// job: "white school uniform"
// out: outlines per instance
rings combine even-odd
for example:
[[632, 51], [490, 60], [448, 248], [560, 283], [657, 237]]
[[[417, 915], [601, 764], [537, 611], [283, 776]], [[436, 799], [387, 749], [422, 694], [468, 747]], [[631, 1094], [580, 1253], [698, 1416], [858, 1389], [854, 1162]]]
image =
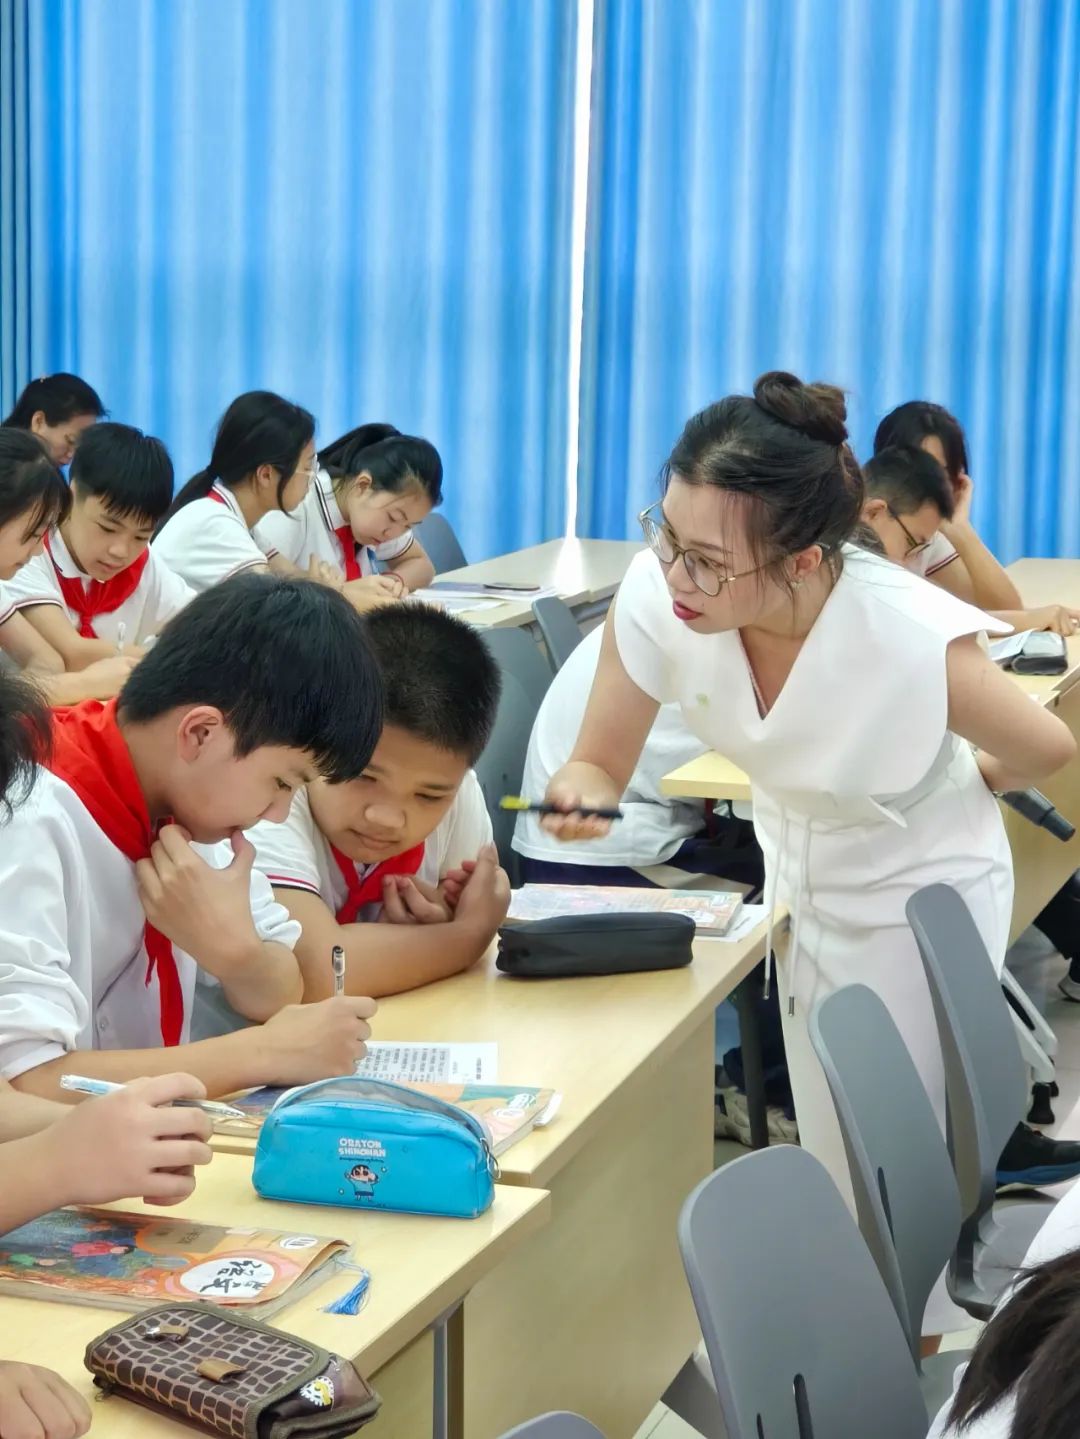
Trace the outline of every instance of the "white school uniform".
[[923, 577], [928, 578], [944, 568], [959, 557], [958, 552], [942, 532], [938, 529], [925, 548], [906, 558], [903, 565], [910, 571]]
[[[1046, 1263], [1080, 1247], [1080, 1184], [1074, 1183], [1049, 1212], [1047, 1219], [1032, 1241], [1021, 1266], [1024, 1270]], [[987, 1414], [960, 1431], [947, 1426], [946, 1421], [952, 1399], [945, 1404], [932, 1425], [928, 1439], [1009, 1439], [1013, 1431], [1016, 1406], [1012, 1393], [1006, 1395]], [[962, 1363], [957, 1369], [954, 1382], [954, 1391], [958, 1387], [966, 1366]], [[1007, 1303], [1011, 1289], [999, 1300], [998, 1311]]]
[[0, 583], [0, 626], [12, 617], [16, 611], [16, 604], [10, 592], [10, 582]]
[[216, 480], [210, 496], [193, 501], [183, 507], [170, 519], [152, 543], [152, 548], [174, 572], [180, 575], [194, 591], [201, 592], [241, 571], [266, 565], [275, 552], [273, 547], [262, 548], [249, 529], [234, 494]]
[[[334, 491], [332, 479], [326, 469], [320, 469], [301, 504], [293, 512], [274, 511], [264, 517], [256, 526], [255, 535], [260, 544], [274, 549], [300, 568], [307, 570], [313, 556], [343, 572], [346, 565], [341, 543], [335, 531], [347, 524]], [[379, 562], [389, 565], [404, 556], [414, 543], [413, 531], [407, 529], [400, 537], [376, 546], [353, 545], [361, 577], [377, 573]]]
[[[565, 844], [544, 831], [536, 814], [519, 815], [512, 843], [517, 852], [534, 860], [589, 866], [641, 868], [664, 863], [677, 851], [685, 839], [700, 832], [704, 823], [704, 802], [671, 798], [660, 791], [665, 774], [707, 751], [707, 746], [687, 729], [677, 704], [662, 705], [620, 805], [624, 817], [602, 839]], [[542, 798], [553, 775], [568, 761], [579, 733], [599, 660], [604, 629], [597, 628], [584, 638], [553, 679], [535, 721], [525, 763], [522, 794]]]
[[[113, 611], [95, 616], [92, 621], [93, 630], [100, 639], [116, 644], [122, 624], [125, 644], [141, 644], [154, 635], [194, 597], [194, 590], [178, 575], [173, 572], [158, 553], [151, 551], [135, 592]], [[57, 566], [64, 577], [82, 581], [85, 589], [91, 581], [75, 562], [59, 530], [55, 528], [50, 534], [51, 554], [44, 552], [34, 557], [20, 569], [8, 584], [8, 592], [16, 608], [22, 609], [43, 604], [55, 605], [61, 608], [78, 631], [79, 615], [66, 603], [57, 574]]]
[[[843, 569], [770, 712], [762, 717], [738, 631], [698, 636], [675, 617], [659, 563], [649, 552], [635, 558], [615, 602], [614, 623], [620, 657], [632, 681], [660, 702], [677, 702], [691, 731], [744, 769], [752, 784], [755, 826], [765, 856], [767, 904], [791, 907], [791, 937], [779, 965], [785, 1043], [802, 1144], [825, 1164], [844, 1196], [851, 1200], [849, 1173], [833, 1105], [806, 1026], [815, 1001], [850, 982], [863, 982], [880, 995], [899, 1027], [944, 1129], [944, 1071], [931, 1000], [904, 906], [915, 890], [937, 881], [952, 884], [969, 905], [998, 972], [1005, 958], [1013, 894], [1011, 855], [997, 804], [981, 777], [970, 746], [947, 730], [946, 649], [953, 638], [1006, 627], [883, 558], [847, 545]], [[934, 1329], [934, 1300], [928, 1308], [927, 1333]]]
[[[0, 828], [0, 1076], [10, 1079], [76, 1049], [160, 1048], [160, 1002], [157, 975], [147, 985], [147, 956], [144, 943], [145, 915], [138, 898], [134, 866], [104, 834], [73, 789], [52, 772], [39, 769], [31, 795]], [[252, 913], [260, 938], [294, 947], [301, 929], [275, 900], [263, 875], [253, 873], [251, 883]], [[191, 957], [176, 948], [175, 954], [184, 1000], [182, 1042], [187, 1042], [197, 966]], [[195, 846], [205, 861], [222, 869], [233, 859], [230, 845]]]
[[[256, 850], [255, 866], [274, 887], [297, 888], [318, 895], [335, 914], [345, 902], [348, 890], [329, 843], [315, 823], [306, 789], [302, 789], [295, 795], [288, 818], [283, 824], [259, 823], [248, 834]], [[469, 772], [443, 819], [427, 839], [417, 879], [436, 886], [450, 870], [459, 867], [462, 861], [475, 859], [481, 847], [492, 840], [492, 826], [476, 774]], [[382, 909], [380, 902], [364, 906], [360, 918], [365, 921], [377, 919]], [[356, 865], [357, 877], [361, 882], [376, 865]]]

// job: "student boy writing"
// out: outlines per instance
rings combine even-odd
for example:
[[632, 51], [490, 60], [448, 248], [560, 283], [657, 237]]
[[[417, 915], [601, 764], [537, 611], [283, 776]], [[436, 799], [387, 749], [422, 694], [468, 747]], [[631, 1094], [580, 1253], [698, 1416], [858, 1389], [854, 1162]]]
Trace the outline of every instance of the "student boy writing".
[[[197, 1110], [169, 1108], [174, 1100], [204, 1098], [204, 1087], [190, 1075], [172, 1074], [141, 1080], [105, 1098], [86, 1101], [73, 1108], [19, 1092], [0, 1080], [0, 1161], [5, 1179], [0, 1189], [0, 1233], [6, 1233], [45, 1212], [70, 1203], [97, 1204], [141, 1195], [151, 1203], [173, 1204], [186, 1199], [194, 1188], [194, 1166], [210, 1162], [210, 1120]], [[0, 1436], [71, 1439], [87, 1430], [91, 1414], [82, 1397], [57, 1375], [37, 1366], [0, 1360]], [[35, 775], [36, 761], [49, 743], [49, 722], [43, 700], [33, 688], [6, 671], [0, 671], [0, 805], [6, 813], [29, 793]]]
[[[380, 682], [356, 612], [334, 591], [302, 581], [244, 574], [196, 598], [166, 629], [124, 686], [118, 703], [91, 701], [56, 713], [52, 749], [39, 768], [32, 793], [0, 829], [0, 1071], [22, 1090], [54, 1097], [61, 1074], [74, 1072], [119, 1081], [186, 1068], [213, 1094], [270, 1082], [296, 1083], [349, 1071], [362, 1051], [374, 1005], [366, 998], [338, 998], [318, 1007], [293, 1007], [303, 989], [293, 949], [299, 931], [252, 867], [253, 850], [241, 832], [261, 819], [284, 820], [295, 790], [317, 775], [348, 781], [365, 771], [380, 723]], [[218, 978], [235, 1009], [263, 1026], [201, 1044], [186, 1044], [197, 964]]]
[[173, 467], [163, 443], [127, 425], [104, 421], [86, 432], [72, 461], [70, 477], [71, 506], [66, 516], [45, 536], [43, 552], [30, 559], [7, 583], [7, 597], [62, 659], [67, 670], [77, 670], [121, 651], [138, 654], [140, 647], [192, 598], [195, 592], [148, 547], [154, 526], [172, 503]]
[[305, 1000], [318, 1000], [332, 992], [331, 951], [334, 945], [345, 947], [347, 993], [380, 996], [414, 988], [467, 969], [484, 954], [508, 909], [510, 883], [498, 864], [483, 795], [471, 767], [487, 743], [498, 703], [500, 675], [478, 632], [441, 610], [414, 604], [393, 604], [364, 616], [361, 623], [382, 675], [385, 695], [384, 727], [369, 763], [359, 776], [341, 784], [319, 777], [298, 795], [284, 825], [259, 824], [252, 833], [256, 866], [272, 883], [275, 896], [303, 929], [295, 950], [303, 974]]

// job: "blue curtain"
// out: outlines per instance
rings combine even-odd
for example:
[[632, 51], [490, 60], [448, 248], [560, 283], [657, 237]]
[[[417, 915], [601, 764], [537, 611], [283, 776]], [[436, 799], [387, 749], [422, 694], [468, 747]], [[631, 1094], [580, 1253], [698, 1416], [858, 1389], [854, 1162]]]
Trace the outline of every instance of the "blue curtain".
[[1000, 555], [1080, 553], [1080, 193], [1076, 183], [1080, 80], [1080, 28], [1075, 0], [597, 0], [580, 466], [581, 533], [614, 536], [636, 533], [635, 513], [656, 494], [655, 474], [688, 415], [722, 393], [748, 390], [759, 371], [782, 367], [848, 388], [854, 442], [865, 457], [879, 416], [900, 401], [918, 396], [943, 402], [964, 421], [969, 438], [977, 524]]
[[[73, 368], [98, 388], [111, 412], [166, 439], [182, 477], [205, 462], [215, 420], [234, 394], [257, 385], [277, 389], [314, 410], [324, 440], [363, 420], [386, 420], [434, 440], [446, 466], [446, 512], [473, 558], [558, 534], [564, 522], [575, 3], [565, 0], [0, 0], [4, 44], [3, 235], [3, 320], [2, 378], [5, 401], [31, 374]], [[23, 84], [9, 95], [8, 55]]]

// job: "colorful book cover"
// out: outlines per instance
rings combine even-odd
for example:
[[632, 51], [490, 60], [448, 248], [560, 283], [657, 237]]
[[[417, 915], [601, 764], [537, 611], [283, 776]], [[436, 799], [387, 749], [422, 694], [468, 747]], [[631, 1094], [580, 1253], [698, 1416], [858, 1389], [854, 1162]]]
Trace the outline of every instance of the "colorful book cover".
[[136, 1310], [179, 1299], [261, 1310], [273, 1309], [301, 1281], [313, 1275], [328, 1259], [348, 1249], [344, 1241], [309, 1234], [222, 1227], [143, 1213], [71, 1207], [51, 1212], [0, 1237], [0, 1292]]
[[[468, 1111], [481, 1121], [487, 1131], [493, 1154], [497, 1157], [536, 1127], [543, 1126], [554, 1118], [561, 1102], [561, 1096], [552, 1090], [522, 1086], [475, 1084], [441, 1084], [411, 1083], [405, 1087], [431, 1095]], [[282, 1088], [261, 1088], [231, 1099], [229, 1103], [250, 1117], [250, 1123], [224, 1120], [215, 1125], [217, 1133], [253, 1137], [277, 1100], [288, 1091]]]
[[508, 922], [523, 922], [566, 916], [581, 916], [600, 913], [679, 913], [691, 918], [702, 931], [715, 935], [723, 935], [738, 915], [743, 903], [742, 895], [732, 892], [668, 889], [648, 887], [586, 886], [527, 884], [512, 892]]

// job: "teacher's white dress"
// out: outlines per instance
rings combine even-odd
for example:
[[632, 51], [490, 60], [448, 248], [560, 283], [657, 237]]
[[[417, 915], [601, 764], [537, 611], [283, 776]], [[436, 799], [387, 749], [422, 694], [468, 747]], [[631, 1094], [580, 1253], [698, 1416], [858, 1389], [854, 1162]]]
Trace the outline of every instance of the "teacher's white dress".
[[[777, 956], [785, 1041], [801, 1141], [828, 1169], [850, 1204], [852, 1200], [847, 1161], [826, 1082], [809, 1040], [807, 1018], [817, 1000], [850, 982], [863, 982], [881, 996], [902, 1034], [944, 1130], [945, 1096], [943, 1064], [929, 992], [904, 907], [915, 890], [938, 881], [954, 885], [970, 907], [998, 973], [1005, 958], [1013, 896], [1011, 856], [997, 804], [982, 779], [969, 746], [947, 730], [946, 646], [959, 636], [1004, 628], [978, 610], [886, 560], [848, 545], [841, 575], [798, 655], [787, 681], [768, 715], [761, 716], [739, 632], [697, 635], [674, 616], [660, 565], [649, 552], [636, 557], [616, 599], [613, 623], [620, 657], [631, 679], [655, 700], [679, 703], [688, 728], [747, 772], [753, 789], [755, 826], [765, 855], [768, 903], [792, 910], [790, 940]], [[939, 1332], [955, 1315], [941, 1293], [928, 1307], [926, 1331]]]

